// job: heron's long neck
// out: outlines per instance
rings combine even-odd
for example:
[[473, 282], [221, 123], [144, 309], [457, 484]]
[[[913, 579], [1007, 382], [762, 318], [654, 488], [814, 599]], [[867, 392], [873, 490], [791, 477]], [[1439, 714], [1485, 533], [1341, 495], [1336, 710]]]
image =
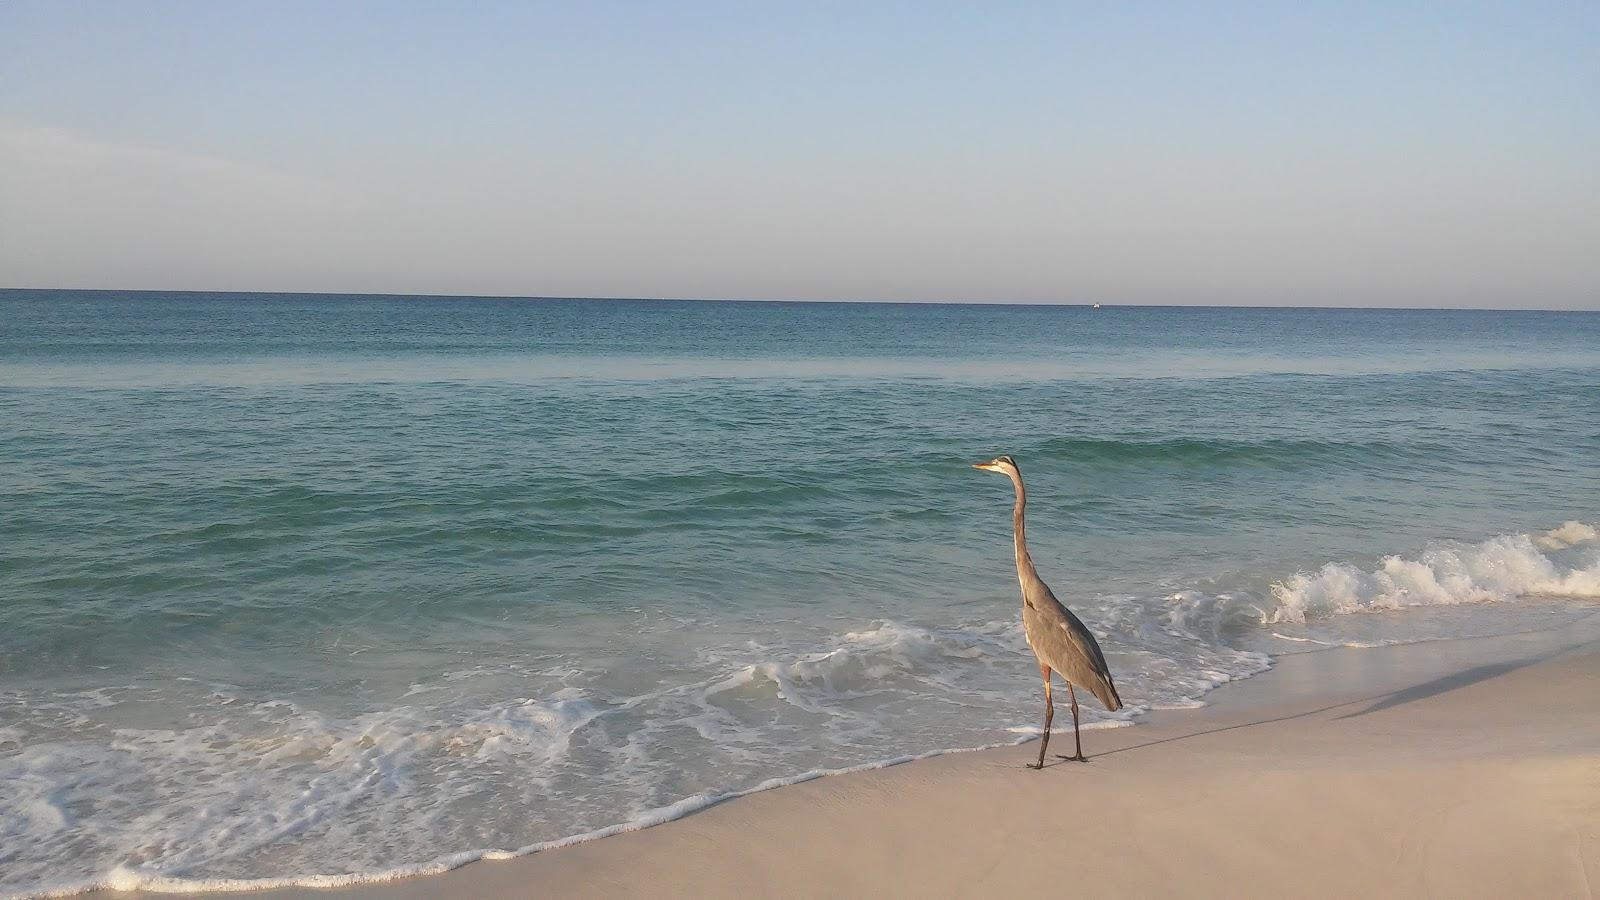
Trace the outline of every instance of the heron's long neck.
[[1025, 536], [1025, 513], [1026, 493], [1020, 475], [1012, 474], [1016, 497], [1013, 515], [1015, 556], [1019, 580], [1025, 588], [1030, 581], [1037, 581], [1038, 577], [1027, 548]]

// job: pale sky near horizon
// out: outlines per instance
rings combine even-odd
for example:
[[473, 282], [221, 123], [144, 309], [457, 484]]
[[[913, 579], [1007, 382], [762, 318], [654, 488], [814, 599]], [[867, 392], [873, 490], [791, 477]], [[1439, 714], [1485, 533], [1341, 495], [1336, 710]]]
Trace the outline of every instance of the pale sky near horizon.
[[595, 4], [350, 2], [11, 2], [0, 4], [0, 286], [705, 298], [1600, 308], [1600, 3], [1567, 3]]

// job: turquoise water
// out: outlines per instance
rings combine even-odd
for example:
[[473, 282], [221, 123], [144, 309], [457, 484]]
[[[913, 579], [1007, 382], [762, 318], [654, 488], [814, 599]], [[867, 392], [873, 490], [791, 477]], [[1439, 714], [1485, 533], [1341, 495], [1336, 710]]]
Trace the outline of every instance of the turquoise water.
[[1022, 740], [1036, 729], [1041, 697], [1017, 620], [1007, 482], [968, 466], [1002, 452], [1016, 455], [1030, 486], [1030, 540], [1043, 576], [1099, 634], [1129, 709], [1088, 714], [1105, 727], [1155, 707], [1194, 705], [1210, 687], [1317, 644], [1405, 641], [1561, 624], [1600, 598], [1600, 314], [506, 300], [11, 291], [0, 302], [0, 893], [167, 880], [168, 887], [382, 873], [656, 819], [767, 781], [938, 750]]

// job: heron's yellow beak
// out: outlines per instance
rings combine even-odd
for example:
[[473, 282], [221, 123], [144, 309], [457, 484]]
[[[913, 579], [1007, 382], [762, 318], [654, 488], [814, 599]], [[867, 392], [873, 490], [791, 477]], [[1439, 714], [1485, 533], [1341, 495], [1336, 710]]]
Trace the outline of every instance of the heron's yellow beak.
[[976, 463], [972, 465], [973, 468], [986, 471], [996, 471], [996, 468], [992, 462]]

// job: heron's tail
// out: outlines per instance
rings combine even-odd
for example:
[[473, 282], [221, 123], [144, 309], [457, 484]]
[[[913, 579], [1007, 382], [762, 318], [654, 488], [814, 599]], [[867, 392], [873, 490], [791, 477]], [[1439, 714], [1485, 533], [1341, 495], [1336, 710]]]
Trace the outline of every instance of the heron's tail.
[[1109, 673], [1102, 673], [1093, 686], [1093, 693], [1100, 700], [1107, 710], [1114, 712], [1122, 708], [1122, 702]]

